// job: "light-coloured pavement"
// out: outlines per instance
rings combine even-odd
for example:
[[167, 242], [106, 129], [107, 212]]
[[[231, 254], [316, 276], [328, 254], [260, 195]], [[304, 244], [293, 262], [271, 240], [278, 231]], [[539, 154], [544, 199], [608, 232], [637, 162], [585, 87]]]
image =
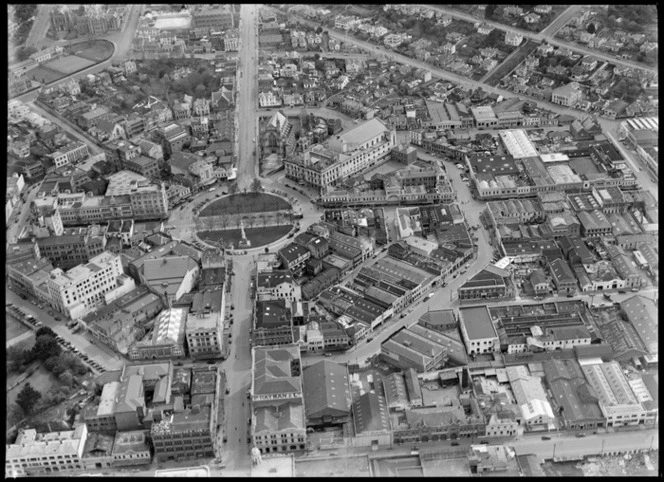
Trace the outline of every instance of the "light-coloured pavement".
[[46, 34], [50, 26], [50, 14], [55, 4], [39, 4], [38, 6], [36, 15], [30, 32], [26, 40], [25, 45], [27, 47], [33, 47], [39, 49], [40, 45], [39, 44]]
[[64, 339], [69, 341], [77, 348], [91, 359], [97, 362], [107, 370], [115, 370], [119, 369], [128, 361], [108, 348], [97, 342], [92, 343], [93, 337], [88, 338], [81, 333], [75, 334], [69, 329], [66, 326], [67, 319], [59, 315], [62, 321], [56, 321], [53, 316], [48, 314], [49, 308], [42, 309], [32, 303], [33, 299], [24, 300], [17, 294], [6, 287], [6, 302], [13, 304], [43, 323], [44, 326], [50, 327], [53, 331]]
[[258, 86], [257, 75], [258, 57], [257, 22], [259, 9], [258, 5], [248, 4], [241, 4], [239, 28], [240, 32], [240, 49], [238, 57], [238, 90], [237, 111], [238, 127], [236, 135], [239, 143], [239, 154], [237, 162], [237, 184], [240, 189], [250, 188], [252, 180], [258, 177], [258, 167], [256, 141], [258, 137], [258, 127], [256, 111], [258, 103]]

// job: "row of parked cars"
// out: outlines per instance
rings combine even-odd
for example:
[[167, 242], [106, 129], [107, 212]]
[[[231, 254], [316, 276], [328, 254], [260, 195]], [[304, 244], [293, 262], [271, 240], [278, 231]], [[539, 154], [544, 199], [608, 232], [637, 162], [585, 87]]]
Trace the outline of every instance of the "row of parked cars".
[[101, 373], [106, 371], [102, 366], [83, 352], [82, 352], [76, 347], [72, 343], [58, 335], [55, 336], [56, 340], [60, 345], [62, 347], [69, 350], [81, 358], [85, 363]]
[[42, 326], [42, 323], [34, 318], [33, 316], [27, 313], [20, 308], [10, 303], [6, 305], [6, 307], [10, 314], [21, 320], [26, 322], [32, 326], [36, 329]]

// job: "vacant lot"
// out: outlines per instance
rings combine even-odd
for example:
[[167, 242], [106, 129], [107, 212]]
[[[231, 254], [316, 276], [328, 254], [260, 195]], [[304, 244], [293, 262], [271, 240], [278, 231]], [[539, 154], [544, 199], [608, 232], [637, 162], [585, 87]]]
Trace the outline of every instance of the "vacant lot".
[[[245, 233], [248, 239], [251, 243], [251, 248], [260, 247], [265, 246], [285, 236], [292, 229], [292, 225], [283, 225], [281, 226], [275, 226], [256, 228], [245, 228]], [[239, 242], [242, 238], [240, 229], [230, 229], [228, 230], [201, 231], [197, 234], [201, 240], [209, 242], [216, 245], [220, 240], [224, 243], [232, 243], [237, 250]]]
[[207, 206], [200, 212], [199, 217], [203, 217], [223, 214], [236, 213], [246, 213], [263, 212], [283, 210], [291, 210], [291, 205], [281, 198], [269, 194], [261, 193], [249, 193], [245, 194], [236, 194], [223, 197], [213, 202]]
[[62, 57], [46, 63], [45, 65], [49, 68], [66, 74], [70, 74], [78, 71], [95, 64], [97, 62], [73, 55]]
[[44, 66], [45, 65], [41, 65], [31, 70], [27, 75], [32, 79], [44, 84], [48, 84], [55, 81], [67, 76], [61, 72], [54, 70]]
[[75, 55], [92, 61], [96, 63], [106, 60], [111, 57], [114, 51], [113, 43], [103, 40], [93, 40], [80, 43], [71, 46], [71, 53]]
[[31, 330], [20, 322], [14, 319], [13, 317], [7, 316], [6, 319], [6, 340], [8, 341], [26, 332]]
[[35, 372], [24, 381], [11, 390], [7, 392], [7, 407], [10, 407], [15, 402], [16, 398], [26, 383], [30, 383], [35, 390], [41, 392], [43, 398], [53, 387], [58, 387], [60, 384], [57, 379], [44, 368], [41, 365]]

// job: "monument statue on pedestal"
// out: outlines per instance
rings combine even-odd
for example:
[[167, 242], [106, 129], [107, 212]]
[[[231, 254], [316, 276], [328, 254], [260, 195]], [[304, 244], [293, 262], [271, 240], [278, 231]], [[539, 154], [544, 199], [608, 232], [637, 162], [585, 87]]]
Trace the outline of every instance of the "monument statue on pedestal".
[[240, 226], [242, 238], [238, 243], [238, 246], [246, 248], [251, 246], [251, 242], [247, 239], [246, 234], [244, 230], [244, 226], [243, 221], [241, 218]]

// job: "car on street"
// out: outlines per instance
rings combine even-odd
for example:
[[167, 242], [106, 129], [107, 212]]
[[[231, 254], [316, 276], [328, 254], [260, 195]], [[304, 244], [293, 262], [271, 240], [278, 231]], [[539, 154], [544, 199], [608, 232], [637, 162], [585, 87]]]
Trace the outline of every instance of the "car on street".
[[454, 441], [450, 444], [453, 446], [458, 446], [459, 444], [459, 442], [458, 441]]

